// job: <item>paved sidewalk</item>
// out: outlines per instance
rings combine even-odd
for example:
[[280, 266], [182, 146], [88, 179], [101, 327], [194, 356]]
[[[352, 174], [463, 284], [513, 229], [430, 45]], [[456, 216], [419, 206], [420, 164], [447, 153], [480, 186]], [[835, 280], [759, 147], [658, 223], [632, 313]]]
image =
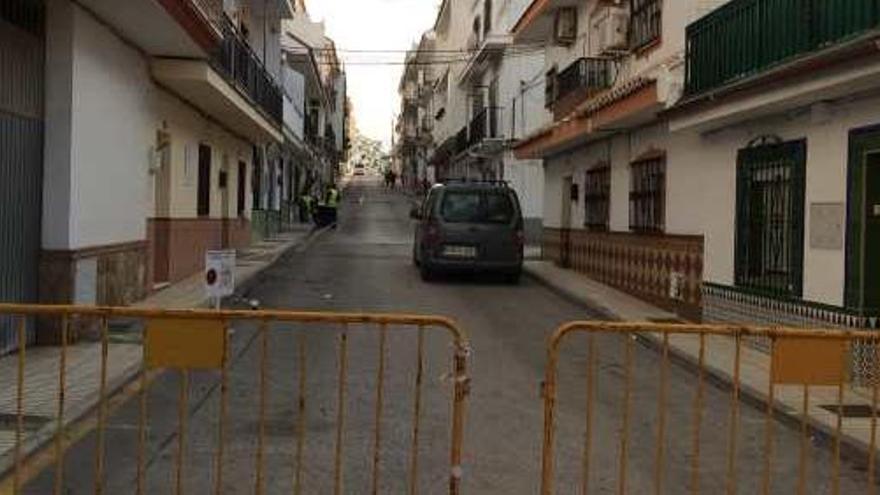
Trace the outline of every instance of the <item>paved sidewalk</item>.
[[[25, 369], [24, 410], [26, 421], [23, 448], [25, 455], [36, 450], [54, 437], [58, 415], [58, 402], [60, 347], [34, 347], [28, 349]], [[93, 410], [99, 399], [101, 347], [99, 342], [82, 342], [68, 347], [65, 366], [66, 379], [64, 424], [70, 424]], [[311, 225], [304, 224], [239, 251], [235, 275], [237, 292], [254, 282], [260, 274], [286, 253], [298, 247], [307, 245], [314, 234]], [[16, 426], [18, 361], [17, 354], [0, 358], [0, 480], [12, 468]], [[133, 378], [141, 367], [140, 331], [123, 326], [118, 328], [111, 325], [108, 358], [108, 390], [112, 392], [119, 389]], [[177, 309], [208, 307], [211, 302], [204, 292], [203, 274], [199, 273], [166, 288], [133, 305], [134, 307]]]
[[[525, 272], [565, 297], [579, 303], [601, 311], [611, 320], [666, 322], [680, 320], [678, 316], [573, 271], [560, 268], [548, 261], [526, 261]], [[741, 347], [740, 376], [741, 391], [745, 396], [766, 406], [769, 395], [770, 355], [744, 343]], [[815, 430], [829, 436], [834, 437], [837, 424], [837, 415], [819, 406], [837, 405], [838, 399], [838, 387], [810, 386], [809, 392], [808, 420]], [[732, 383], [734, 372], [735, 341], [727, 337], [707, 336], [705, 350], [705, 361], [708, 373], [727, 383]], [[773, 405], [777, 413], [800, 423], [803, 406], [803, 386], [775, 385]], [[869, 452], [871, 443], [871, 418], [844, 418], [842, 422], [842, 441], [862, 452]], [[699, 360], [699, 336], [676, 335], [670, 337], [671, 352], [677, 357], [697, 367]], [[871, 405], [871, 390], [859, 387], [845, 386], [843, 405]], [[642, 334], [654, 345], [661, 344], [661, 338], [655, 334]]]

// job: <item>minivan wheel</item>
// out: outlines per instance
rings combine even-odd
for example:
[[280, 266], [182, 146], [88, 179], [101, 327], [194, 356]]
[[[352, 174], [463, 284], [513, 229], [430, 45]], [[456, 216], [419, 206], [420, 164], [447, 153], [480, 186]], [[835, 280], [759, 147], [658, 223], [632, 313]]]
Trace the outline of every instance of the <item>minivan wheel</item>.
[[522, 275], [522, 270], [515, 270], [517, 271], [505, 273], [503, 279], [505, 283], [512, 285], [519, 285], [521, 281]]
[[421, 279], [426, 282], [430, 282], [436, 279], [436, 274], [435, 270], [430, 267], [427, 263], [421, 263], [419, 267], [420, 271]]

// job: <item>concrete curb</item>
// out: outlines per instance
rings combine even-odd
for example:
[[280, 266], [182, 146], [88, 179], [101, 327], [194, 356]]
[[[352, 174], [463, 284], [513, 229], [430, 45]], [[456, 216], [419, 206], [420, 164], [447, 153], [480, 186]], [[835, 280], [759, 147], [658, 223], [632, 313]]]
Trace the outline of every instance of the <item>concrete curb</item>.
[[[247, 276], [240, 279], [236, 289], [236, 295], [245, 294], [261, 281], [265, 273], [276, 265], [285, 256], [294, 251], [302, 252], [309, 248], [313, 243], [333, 227], [325, 227], [320, 229], [313, 229], [307, 235], [275, 254], [270, 261]], [[22, 443], [22, 457], [25, 461], [48, 447], [54, 440], [56, 433], [56, 424], [54, 419], [34, 433], [26, 436]], [[63, 428], [68, 429], [73, 425], [86, 421], [97, 412], [100, 399], [99, 393], [92, 393], [77, 407], [68, 409], [65, 415]], [[123, 372], [109, 380], [107, 386], [107, 401], [121, 392], [136, 379], [141, 369], [141, 362], [130, 364]], [[0, 486], [4, 483], [14, 468], [15, 461], [13, 450], [0, 456]], [[210, 298], [206, 298], [195, 305], [196, 308], [206, 308], [211, 306]]]
[[[526, 266], [524, 273], [564, 299], [598, 313], [609, 320], [616, 321], [624, 321], [624, 319], [600, 301], [570, 290], [555, 283], [549, 277]], [[762, 411], [766, 411], [769, 402], [767, 392], [740, 382], [740, 397], [743, 402]], [[841, 456], [850, 455], [867, 456], [870, 451], [870, 444], [845, 432], [841, 432]], [[817, 441], [832, 444], [835, 437], [835, 429], [809, 415], [807, 423], [814, 444]], [[800, 426], [802, 419], [799, 411], [794, 410], [778, 400], [773, 400], [773, 416], [789, 426]], [[671, 345], [669, 351], [671, 360], [696, 375], [699, 370], [699, 359]], [[705, 363], [706, 380], [729, 389], [733, 388], [733, 377], [723, 370], [709, 363]], [[642, 333], [636, 338], [645, 346], [659, 352], [662, 348], [662, 339], [654, 334]], [[878, 471], [880, 471], [880, 460], [878, 460]]]

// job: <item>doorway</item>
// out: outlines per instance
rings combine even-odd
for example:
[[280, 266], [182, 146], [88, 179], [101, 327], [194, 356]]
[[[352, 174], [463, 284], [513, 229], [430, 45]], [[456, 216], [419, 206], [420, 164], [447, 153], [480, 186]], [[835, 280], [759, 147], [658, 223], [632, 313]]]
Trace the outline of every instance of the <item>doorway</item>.
[[880, 213], [880, 129], [875, 128], [870, 132], [856, 132], [851, 135], [848, 186], [847, 267], [846, 306], [864, 315], [875, 316], [880, 314], [880, 254]]
[[211, 168], [211, 148], [206, 145], [199, 145], [199, 157], [197, 205], [197, 215], [200, 217], [206, 217], [210, 215]]

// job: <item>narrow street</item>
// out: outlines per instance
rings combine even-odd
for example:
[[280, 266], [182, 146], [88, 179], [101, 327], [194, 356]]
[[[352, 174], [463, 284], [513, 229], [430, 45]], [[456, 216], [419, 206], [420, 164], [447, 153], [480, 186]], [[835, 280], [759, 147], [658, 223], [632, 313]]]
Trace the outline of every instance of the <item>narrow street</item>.
[[[412, 312], [453, 316], [469, 334], [473, 351], [470, 362], [472, 389], [468, 400], [463, 469], [463, 493], [534, 494], [539, 490], [543, 411], [540, 392], [547, 335], [563, 321], [596, 317], [527, 278], [518, 287], [480, 278], [449, 279], [426, 285], [410, 263], [409, 199], [363, 178], [347, 189], [339, 228], [325, 233], [305, 251], [291, 253], [246, 296], [259, 299], [264, 307], [289, 309]], [[321, 328], [308, 331], [306, 416], [304, 450], [303, 493], [332, 493], [336, 414], [337, 328]], [[225, 493], [253, 493], [258, 430], [260, 341], [253, 328], [235, 327], [223, 474]], [[289, 493], [295, 477], [297, 363], [296, 328], [273, 326], [268, 348], [269, 359], [264, 477], [266, 493]], [[371, 480], [378, 331], [351, 327], [343, 467], [344, 493], [368, 493]], [[403, 493], [407, 490], [412, 417], [412, 391], [416, 333], [391, 331], [388, 343], [379, 492]], [[444, 376], [449, 342], [439, 332], [426, 338], [426, 375], [421, 419], [419, 480], [422, 493], [437, 493], [444, 488], [448, 471], [449, 383]], [[624, 347], [619, 338], [598, 338], [599, 373], [594, 422], [592, 485], [601, 494], [616, 490]], [[627, 478], [629, 493], [645, 493], [653, 488], [659, 353], [638, 343], [634, 346], [632, 411]], [[574, 493], [579, 485], [584, 422], [586, 339], [572, 338], [563, 353], [558, 413], [557, 493]], [[184, 484], [187, 493], [210, 493], [214, 484], [220, 395], [216, 373], [194, 374], [191, 381]], [[177, 375], [166, 372], [150, 387], [146, 493], [172, 492], [177, 448]], [[694, 373], [677, 364], [670, 365], [664, 482], [669, 493], [684, 493], [689, 485], [692, 447], [691, 410], [696, 380]], [[701, 443], [701, 493], [719, 493], [725, 488], [729, 391], [707, 381]], [[138, 400], [133, 399], [111, 416], [107, 433], [107, 493], [133, 493], [136, 468]], [[763, 471], [764, 412], [744, 403], [740, 408], [738, 493], [754, 493], [760, 489]], [[772, 493], [792, 493], [798, 468], [799, 426], [777, 423]], [[65, 494], [91, 493], [94, 482], [94, 433], [75, 445], [66, 455]], [[820, 442], [811, 447], [809, 469], [815, 493], [826, 493], [830, 487], [831, 445]], [[864, 490], [864, 465], [843, 459], [842, 494]], [[50, 493], [54, 467], [28, 485], [26, 493]]]

